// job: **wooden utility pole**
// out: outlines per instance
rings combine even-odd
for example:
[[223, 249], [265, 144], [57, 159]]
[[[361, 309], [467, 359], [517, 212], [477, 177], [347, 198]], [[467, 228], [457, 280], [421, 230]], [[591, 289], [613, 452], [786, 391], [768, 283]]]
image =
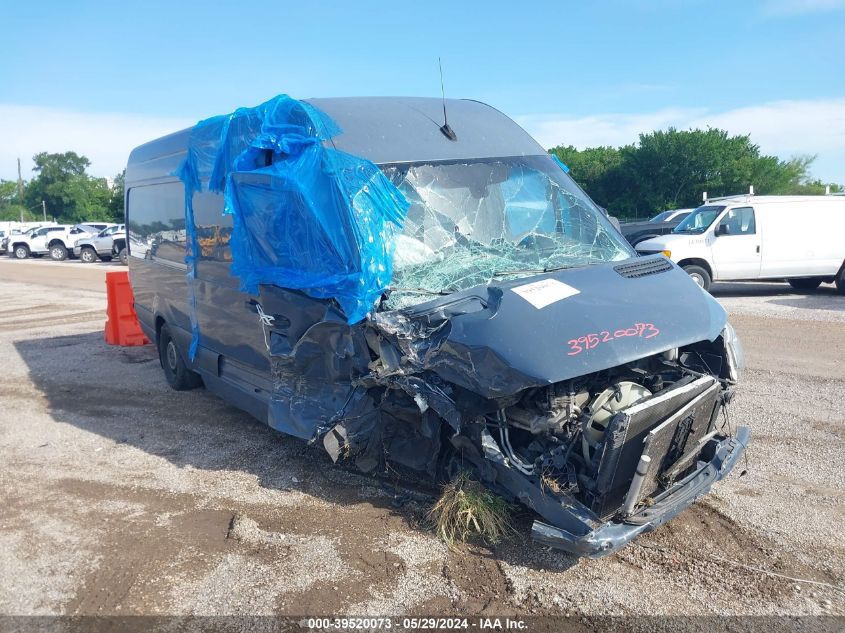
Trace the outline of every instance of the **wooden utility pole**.
[[24, 220], [23, 193], [24, 193], [23, 182], [21, 175], [21, 167], [20, 158], [17, 159], [18, 177], [18, 203], [21, 207], [21, 222], [25, 221]]

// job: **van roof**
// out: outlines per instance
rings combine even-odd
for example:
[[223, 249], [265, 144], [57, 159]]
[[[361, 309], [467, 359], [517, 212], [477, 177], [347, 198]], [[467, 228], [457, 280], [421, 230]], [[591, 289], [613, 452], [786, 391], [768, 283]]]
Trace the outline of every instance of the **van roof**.
[[826, 201], [843, 203], [843, 198], [832, 195], [764, 195], [739, 194], [741, 195], [715, 198], [709, 200], [703, 205], [744, 203], [755, 204], [792, 203]]
[[[445, 104], [449, 124], [457, 136], [457, 141], [450, 140], [440, 130], [443, 120], [444, 101], [438, 98], [406, 97], [344, 97], [340, 98], [316, 98], [304, 100], [329, 116], [344, 131], [330, 141], [336, 149], [370, 160], [376, 164], [462, 160], [490, 157], [538, 155], [547, 153], [532, 137], [507, 116], [489, 105], [477, 101], [461, 99], [446, 99]], [[142, 145], [132, 151], [128, 162], [126, 180], [133, 181], [157, 177], [148, 169], [140, 168], [143, 163], [155, 161], [161, 171], [175, 160], [161, 161], [166, 157], [174, 158], [185, 153], [192, 127]], [[173, 173], [159, 173], [159, 178]]]

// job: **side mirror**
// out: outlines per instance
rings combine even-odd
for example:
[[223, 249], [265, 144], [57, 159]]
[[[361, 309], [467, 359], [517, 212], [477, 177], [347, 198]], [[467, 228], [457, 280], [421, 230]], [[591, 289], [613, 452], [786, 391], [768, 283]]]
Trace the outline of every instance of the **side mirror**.
[[729, 235], [729, 230], [727, 225], [725, 224], [718, 224], [715, 230], [715, 236]]

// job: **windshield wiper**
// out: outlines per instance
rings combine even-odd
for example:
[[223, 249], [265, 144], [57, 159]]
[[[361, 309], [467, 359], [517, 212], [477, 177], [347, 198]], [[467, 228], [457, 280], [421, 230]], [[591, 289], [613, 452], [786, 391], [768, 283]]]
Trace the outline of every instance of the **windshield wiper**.
[[537, 269], [538, 270], [527, 269], [518, 270], [502, 271], [497, 272], [492, 275], [493, 279], [497, 278], [511, 275], [528, 274], [542, 274], [550, 271]]
[[415, 294], [425, 294], [438, 295], [445, 296], [450, 294], [454, 291], [448, 291], [442, 290], [438, 291], [434, 290], [430, 290], [422, 288], [413, 288], [393, 287], [388, 288], [389, 292], [403, 292]]
[[[512, 275], [525, 274], [541, 274], [554, 272], [566, 269], [569, 269], [577, 267], [576, 265], [562, 265], [555, 267], [545, 267], [542, 269], [524, 269], [505, 271], [500, 271], [493, 274], [493, 278], [495, 278]], [[593, 264], [582, 264], [586, 266]]]

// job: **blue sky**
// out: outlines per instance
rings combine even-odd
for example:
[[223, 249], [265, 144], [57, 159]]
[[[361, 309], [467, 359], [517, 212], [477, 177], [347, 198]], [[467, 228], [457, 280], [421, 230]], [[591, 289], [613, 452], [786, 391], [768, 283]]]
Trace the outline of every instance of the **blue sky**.
[[443, 60], [447, 96], [475, 98], [492, 104], [519, 121], [544, 144], [615, 145], [634, 141], [638, 132], [667, 127], [720, 126], [736, 133], [750, 133], [763, 150], [787, 158], [796, 154], [819, 154], [812, 172], [823, 179], [845, 183], [845, 0], [675, 1], [664, 0], [573, 2], [318, 2], [129, 2], [115, 3], [3, 0], [0, 48], [0, 178], [14, 177], [16, 155], [25, 160], [38, 151], [76, 150], [91, 157], [93, 173], [109, 176], [120, 169], [131, 147], [206, 116], [257, 103], [283, 91], [295, 97], [354, 95], [439, 95], [438, 56]]

